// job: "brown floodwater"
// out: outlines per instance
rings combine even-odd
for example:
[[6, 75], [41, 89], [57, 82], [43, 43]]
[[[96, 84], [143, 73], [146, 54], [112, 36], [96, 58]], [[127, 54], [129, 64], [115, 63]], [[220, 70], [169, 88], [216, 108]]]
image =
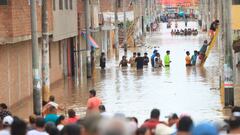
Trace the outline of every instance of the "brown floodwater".
[[[166, 29], [166, 24], [161, 24], [160, 31], [153, 33], [150, 37], [149, 33], [146, 38], [146, 46], [128, 50], [128, 59], [134, 50], [143, 53], [148, 52], [150, 57], [154, 47], [159, 50], [159, 51], [163, 59], [166, 49], [171, 51], [170, 57], [172, 62], [170, 68], [154, 69], [150, 66], [143, 69], [143, 71], [138, 71], [135, 69], [130, 67], [126, 68], [118, 68], [119, 60], [112, 59], [113, 54], [109, 54], [106, 70], [102, 71], [99, 67], [96, 67], [93, 79], [81, 83], [80, 88], [75, 88], [71, 79], [63, 80], [58, 82], [52, 86], [52, 94], [56, 96], [57, 102], [69, 108], [75, 109], [80, 116], [84, 116], [86, 109], [86, 104], [88, 97], [88, 90], [93, 88], [97, 90], [97, 94], [103, 101], [103, 103], [106, 107], [108, 112], [113, 113], [119, 112], [123, 113], [127, 116], [136, 116], [141, 122], [149, 117], [150, 110], [153, 108], [159, 108], [161, 111], [161, 118], [163, 119], [170, 113], [175, 112], [178, 114], [188, 114], [192, 116], [194, 120], [198, 121], [203, 120], [214, 120], [223, 118], [222, 107], [219, 88], [219, 58], [218, 47], [215, 47], [211, 53], [204, 67], [185, 67], [185, 52], [190, 51], [192, 55], [194, 50], [199, 50], [204, 40], [206, 35], [201, 33], [197, 36], [170, 36], [170, 29]], [[26, 118], [30, 114], [32, 113], [32, 101], [30, 97], [16, 107], [12, 108], [13, 113]], [[189, 23], [189, 28], [197, 28], [197, 24], [193, 22]], [[120, 50], [120, 58], [122, 55], [124, 50]], [[178, 26], [184, 28], [183, 23]]]

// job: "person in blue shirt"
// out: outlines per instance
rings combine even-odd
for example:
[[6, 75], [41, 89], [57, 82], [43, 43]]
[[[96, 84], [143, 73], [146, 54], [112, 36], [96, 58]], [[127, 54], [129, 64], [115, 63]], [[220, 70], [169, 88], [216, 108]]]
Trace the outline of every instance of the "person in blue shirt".
[[154, 66], [154, 58], [155, 58], [158, 51], [156, 50], [154, 50], [152, 55], [151, 58], [151, 64], [153, 68]]
[[52, 105], [49, 109], [49, 113], [45, 116], [45, 119], [44, 119], [46, 123], [49, 122], [51, 122], [56, 123], [58, 119], [59, 116], [57, 114], [57, 109], [53, 106]]
[[198, 51], [195, 50], [194, 53], [194, 55], [192, 55], [191, 60], [191, 65], [195, 66], [196, 64], [197, 59], [198, 55]]
[[149, 60], [148, 53], [144, 53], [144, 58], [143, 56], [144, 60], [144, 65], [147, 66], [149, 62]]

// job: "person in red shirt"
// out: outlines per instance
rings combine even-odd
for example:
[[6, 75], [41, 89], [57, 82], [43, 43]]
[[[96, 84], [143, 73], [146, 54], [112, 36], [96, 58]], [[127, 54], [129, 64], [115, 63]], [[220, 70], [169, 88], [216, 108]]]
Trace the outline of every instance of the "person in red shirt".
[[146, 120], [141, 127], [144, 127], [150, 129], [150, 130], [152, 133], [153, 134], [154, 134], [156, 126], [161, 123], [163, 124], [167, 124], [164, 122], [162, 122], [158, 119], [160, 119], [160, 110], [158, 109], [153, 109], [151, 112], [151, 114], [150, 119]]
[[99, 107], [102, 103], [101, 99], [97, 97], [96, 96], [96, 92], [93, 88], [93, 90], [90, 90], [89, 93], [89, 98], [87, 102], [87, 112], [90, 113], [98, 113], [99, 111]]
[[68, 117], [70, 117], [66, 120], [68, 124], [73, 124], [77, 122], [78, 119], [79, 121], [79, 117], [76, 116], [76, 112], [72, 109], [69, 109], [68, 112]]

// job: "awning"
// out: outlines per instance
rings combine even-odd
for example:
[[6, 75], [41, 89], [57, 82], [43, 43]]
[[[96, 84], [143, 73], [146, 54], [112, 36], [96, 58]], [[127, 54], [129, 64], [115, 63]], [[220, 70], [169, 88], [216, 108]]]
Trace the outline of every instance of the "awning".
[[[88, 37], [89, 41], [89, 45], [94, 48], [99, 48], [99, 46], [96, 42], [91, 36], [90, 34]], [[81, 32], [81, 34], [86, 41], [86, 33], [85, 32]]]

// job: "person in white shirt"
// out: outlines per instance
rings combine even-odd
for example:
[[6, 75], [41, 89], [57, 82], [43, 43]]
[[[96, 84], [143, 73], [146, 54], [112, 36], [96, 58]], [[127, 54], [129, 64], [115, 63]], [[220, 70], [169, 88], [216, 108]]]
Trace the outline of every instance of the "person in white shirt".
[[161, 58], [159, 53], [156, 53], [156, 55], [154, 59], [154, 68], [158, 68], [163, 66]]
[[3, 118], [3, 123], [2, 121], [3, 127], [4, 128], [0, 131], [0, 135], [10, 135], [11, 124], [13, 123], [13, 119], [12, 116], [7, 116]]
[[45, 128], [45, 122], [44, 118], [38, 117], [40, 118], [36, 118], [35, 129], [27, 132], [27, 135], [49, 135], [45, 130], [44, 126]]

